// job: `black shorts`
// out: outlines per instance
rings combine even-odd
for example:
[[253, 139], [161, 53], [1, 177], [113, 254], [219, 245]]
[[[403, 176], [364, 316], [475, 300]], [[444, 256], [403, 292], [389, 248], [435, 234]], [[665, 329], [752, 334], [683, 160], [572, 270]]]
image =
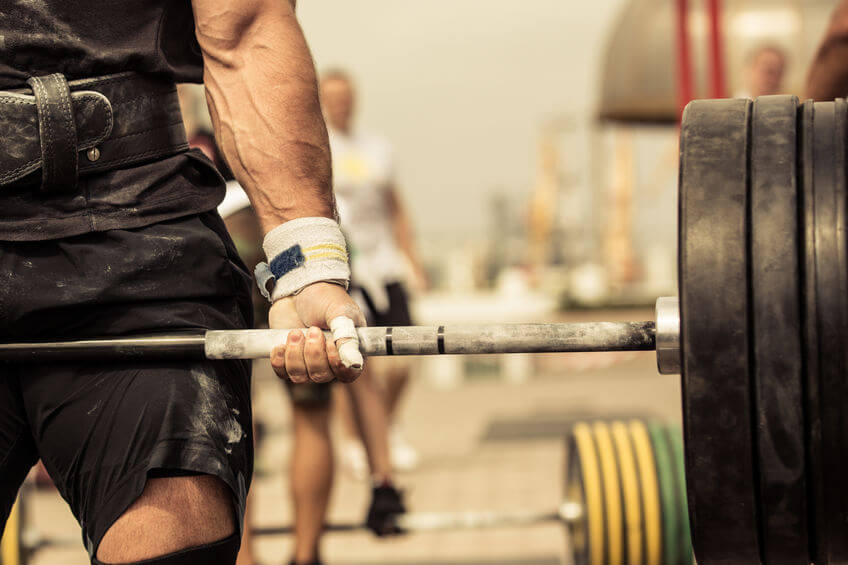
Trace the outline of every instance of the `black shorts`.
[[[143, 490], [148, 475], [188, 472], [217, 476], [230, 487], [241, 523], [252, 471], [253, 455], [250, 396], [250, 367], [248, 362], [187, 360], [162, 362], [136, 361], [0, 365], [0, 527], [5, 522], [18, 489], [30, 467], [40, 458], [81, 525], [86, 548], [93, 555], [103, 535]], [[214, 211], [133, 229], [90, 233], [58, 240], [31, 242], [0, 242], [0, 337], [3, 341], [94, 337], [179, 331], [183, 329], [238, 329], [251, 327], [250, 275], [241, 262], [219, 216]]]
[[[351, 295], [361, 294], [365, 306], [364, 310], [369, 326], [408, 326], [412, 325], [408, 296], [403, 284], [398, 282], [386, 284], [386, 290], [389, 300], [389, 307], [385, 312], [381, 312], [376, 309], [372, 299], [364, 288], [353, 286], [351, 290]], [[332, 382], [324, 383], [307, 382], [299, 384], [286, 380], [287, 388], [294, 404], [302, 408], [322, 408], [328, 406], [331, 400], [331, 388]]]
[[352, 288], [352, 293], [361, 292], [365, 305], [365, 313], [369, 326], [413, 326], [412, 318], [410, 312], [408, 295], [404, 285], [399, 282], [392, 282], [385, 285], [386, 292], [389, 300], [388, 309], [380, 312], [375, 306], [372, 298], [365, 289], [358, 287]]

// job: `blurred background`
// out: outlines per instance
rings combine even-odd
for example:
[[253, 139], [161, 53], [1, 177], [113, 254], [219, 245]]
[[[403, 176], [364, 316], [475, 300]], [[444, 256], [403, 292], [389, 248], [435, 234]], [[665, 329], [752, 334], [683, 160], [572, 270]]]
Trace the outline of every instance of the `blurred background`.
[[[774, 92], [802, 94], [804, 77], [836, 2], [825, 0], [532, 0], [454, 0], [445, 3], [402, 0], [300, 0], [297, 11], [319, 71], [340, 67], [351, 75], [357, 90], [357, 124], [388, 139], [394, 152], [396, 185], [413, 225], [414, 239], [428, 282], [426, 289], [410, 285], [415, 323], [505, 322], [652, 319], [655, 297], [676, 294], [676, 205], [678, 120], [683, 103], [692, 98], [750, 96], [765, 93], [760, 73], [769, 73]], [[563, 435], [579, 418], [649, 416], [679, 422], [679, 387], [674, 378], [656, 376], [653, 354], [592, 354], [421, 359], [416, 365], [400, 419], [419, 461], [397, 481], [406, 488], [408, 505], [415, 511], [484, 508], [554, 508], [562, 497]], [[561, 527], [548, 524], [531, 528], [434, 534], [380, 541], [365, 533], [328, 536], [324, 556], [327, 563], [569, 563], [568, 541]], [[255, 517], [260, 526], [291, 520], [285, 476], [288, 462], [290, 417], [284, 391], [261, 362], [256, 368], [257, 416], [264, 433], [258, 450]], [[363, 481], [340, 471], [330, 512], [333, 519], [361, 519], [369, 499]], [[32, 516], [61, 516], [37, 523], [42, 530], [73, 531], [73, 520], [54, 494], [38, 496]], [[200, 87], [184, 88], [189, 132], [211, 130]], [[290, 541], [275, 536], [256, 541], [259, 563], [286, 563]], [[87, 563], [80, 549], [48, 549], [38, 553], [33, 563]]]

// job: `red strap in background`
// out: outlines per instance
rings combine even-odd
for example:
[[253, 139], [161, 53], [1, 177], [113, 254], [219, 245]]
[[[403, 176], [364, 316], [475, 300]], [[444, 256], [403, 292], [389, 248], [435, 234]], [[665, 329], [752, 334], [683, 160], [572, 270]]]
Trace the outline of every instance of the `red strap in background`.
[[710, 98], [723, 98], [727, 96], [726, 89], [723, 49], [723, 38], [721, 32], [721, 0], [708, 0], [707, 5], [710, 29], [709, 39], [710, 43], [709, 47], [710, 65], [710, 83], [711, 87], [710, 94]]
[[677, 60], [678, 105], [679, 103], [678, 121], [680, 121], [684, 107], [691, 101], [694, 95], [691, 54], [690, 47], [688, 27], [688, 0], [676, 0]]

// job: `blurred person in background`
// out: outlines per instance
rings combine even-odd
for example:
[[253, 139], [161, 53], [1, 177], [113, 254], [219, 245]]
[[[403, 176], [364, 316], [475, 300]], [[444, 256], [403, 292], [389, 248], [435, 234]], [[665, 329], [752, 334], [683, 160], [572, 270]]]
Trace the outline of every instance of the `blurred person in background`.
[[805, 89], [805, 98], [810, 98], [821, 101], [826, 101], [848, 96], [848, 0], [842, 0], [837, 6], [831, 18], [829, 26], [812, 62], [808, 72]]
[[745, 90], [736, 97], [754, 99], [760, 96], [780, 94], [784, 93], [784, 79], [788, 61], [787, 54], [781, 47], [771, 44], [765, 44], [757, 47], [747, 54], [746, 60]]
[[[426, 288], [426, 276], [416, 252], [410, 219], [402, 202], [396, 185], [394, 156], [390, 143], [381, 137], [354, 127], [356, 89], [348, 73], [340, 69], [331, 69], [321, 75], [320, 96], [329, 130], [333, 167], [334, 186], [340, 218], [350, 249], [352, 277], [352, 295], [357, 298], [371, 326], [412, 326], [406, 280], [411, 280], [418, 289]], [[418, 453], [405, 439], [396, 423], [398, 408], [409, 380], [411, 366], [409, 361], [401, 358], [370, 359], [365, 383], [380, 385], [390, 423], [390, 447], [392, 464], [395, 470], [410, 470], [418, 464]], [[362, 477], [367, 473], [367, 454], [359, 438], [348, 396], [339, 394], [337, 400], [345, 438], [342, 450], [344, 462], [355, 476]]]

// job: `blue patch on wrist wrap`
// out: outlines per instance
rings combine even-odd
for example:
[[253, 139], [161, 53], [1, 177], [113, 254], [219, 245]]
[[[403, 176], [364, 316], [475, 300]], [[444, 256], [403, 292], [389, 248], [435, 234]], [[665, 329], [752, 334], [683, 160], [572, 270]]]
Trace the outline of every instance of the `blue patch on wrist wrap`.
[[286, 274], [304, 264], [306, 259], [299, 244], [296, 244], [279, 254], [270, 261], [269, 267], [275, 278], [279, 280]]

